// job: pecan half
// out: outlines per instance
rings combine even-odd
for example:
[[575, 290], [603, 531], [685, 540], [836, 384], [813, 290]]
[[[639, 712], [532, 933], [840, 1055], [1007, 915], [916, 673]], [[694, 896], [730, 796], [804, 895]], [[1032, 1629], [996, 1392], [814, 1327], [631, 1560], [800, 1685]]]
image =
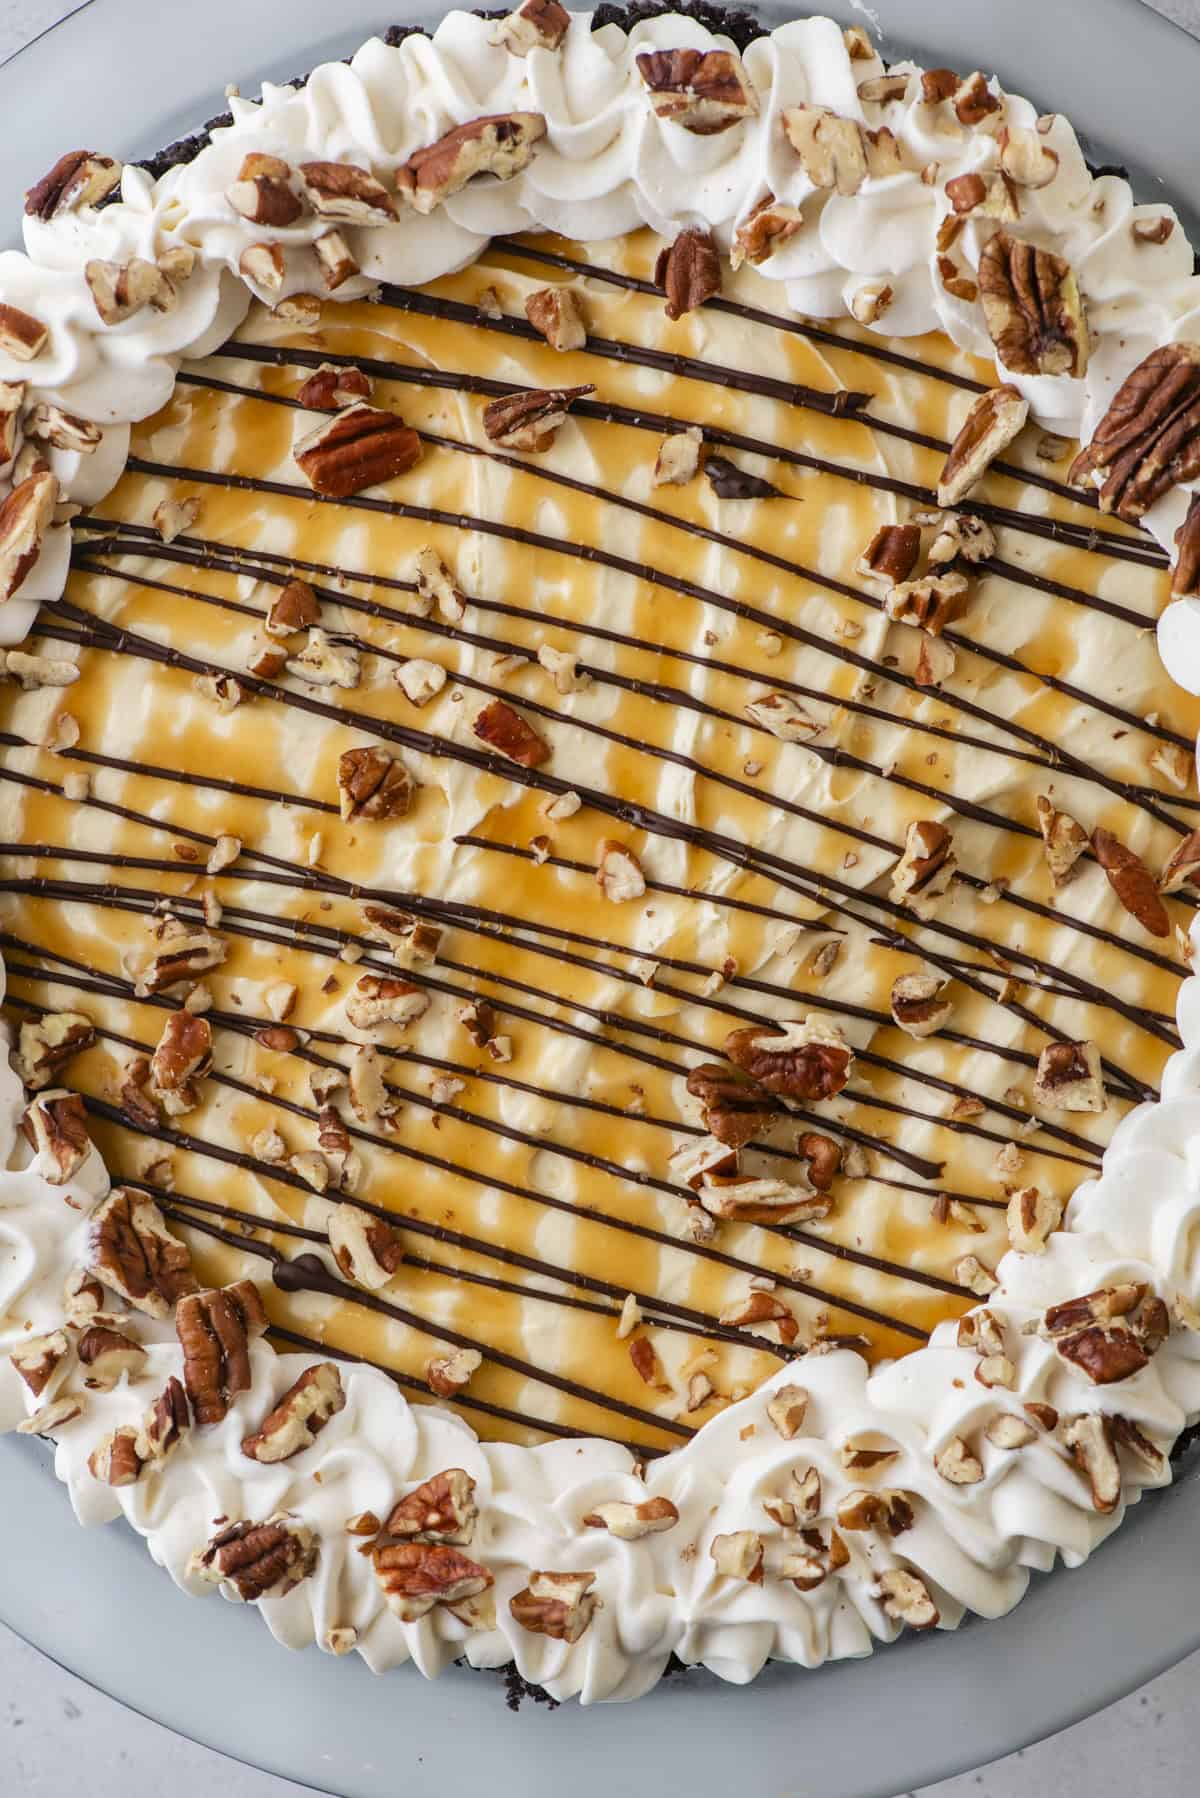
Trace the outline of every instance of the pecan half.
[[258, 1431], [242, 1439], [242, 1453], [263, 1464], [282, 1462], [310, 1447], [327, 1424], [345, 1406], [345, 1395], [339, 1370], [333, 1362], [317, 1364], [305, 1370], [264, 1419]]
[[28, 190], [23, 198], [26, 215], [47, 221], [85, 206], [97, 204], [120, 184], [123, 165], [112, 158], [89, 150], [75, 150], [64, 154], [43, 177]]
[[15, 1064], [22, 1081], [29, 1090], [39, 1091], [50, 1085], [70, 1060], [95, 1042], [95, 1029], [89, 1017], [76, 1012], [65, 1011], [57, 1013], [47, 1012], [40, 1019], [23, 1022], [20, 1026]]
[[553, 286], [536, 291], [527, 297], [525, 305], [526, 318], [554, 350], [563, 352], [582, 348], [586, 342], [586, 329], [578, 296], [572, 288]]
[[728, 1058], [770, 1094], [801, 1101], [822, 1100], [836, 1096], [846, 1085], [854, 1057], [840, 1029], [811, 1014], [806, 1019], [773, 1026], [746, 1025], [732, 1032], [725, 1040], [724, 1051]]
[[853, 195], [859, 191], [868, 174], [867, 156], [862, 132], [857, 122], [818, 105], [804, 104], [785, 109], [782, 114], [784, 131], [810, 181], [816, 189], [834, 189], [841, 195]]
[[188, 1565], [189, 1574], [211, 1583], [225, 1585], [244, 1603], [286, 1594], [313, 1572], [319, 1554], [315, 1536], [308, 1527], [284, 1517], [275, 1517], [262, 1522], [242, 1521], [218, 1531], [203, 1549], [195, 1551]]
[[243, 160], [237, 181], [227, 190], [226, 197], [232, 209], [249, 222], [280, 230], [294, 224], [304, 213], [304, 203], [295, 187], [293, 170], [282, 159], [259, 152], [251, 152]]
[[41, 1172], [49, 1185], [64, 1185], [73, 1179], [89, 1156], [92, 1147], [83, 1100], [78, 1094], [61, 1091], [47, 1091], [29, 1106], [23, 1115], [22, 1128], [29, 1142], [42, 1161]]
[[907, 582], [913, 574], [920, 556], [921, 542], [921, 528], [915, 524], [883, 525], [877, 530], [856, 564], [856, 571], [865, 576], [882, 578], [891, 586]]
[[526, 768], [539, 767], [551, 757], [550, 745], [504, 700], [494, 699], [477, 714], [472, 725], [473, 733], [491, 749]]
[[372, 822], [406, 817], [412, 807], [414, 784], [405, 766], [381, 747], [362, 747], [344, 752], [339, 756], [337, 779], [340, 815], [347, 821], [361, 818]]
[[305, 381], [296, 394], [297, 402], [308, 409], [335, 412], [371, 399], [373, 388], [371, 376], [356, 367], [323, 363]]
[[1107, 1108], [1099, 1051], [1092, 1041], [1050, 1043], [1040, 1054], [1032, 1091], [1034, 1104], [1053, 1109], [1098, 1113]]
[[944, 982], [942, 976], [931, 973], [914, 972], [897, 978], [893, 984], [890, 996], [890, 1008], [894, 1021], [910, 1036], [921, 1038], [935, 1033], [945, 1025], [952, 1011], [952, 1003], [941, 995]]
[[592, 1590], [596, 1577], [594, 1572], [563, 1573], [532, 1571], [529, 1576], [529, 1585], [510, 1599], [509, 1610], [514, 1620], [524, 1629], [572, 1644], [578, 1641], [590, 1625], [600, 1600]]
[[52, 524], [59, 493], [57, 478], [43, 467], [18, 483], [0, 504], [0, 605], [14, 596], [38, 560], [46, 533]]
[[1029, 409], [1028, 402], [1014, 386], [1002, 385], [981, 395], [973, 402], [961, 427], [952, 444], [938, 480], [937, 497], [939, 506], [951, 507], [967, 496], [991, 464], [1016, 437], [1025, 424]]
[[523, 4], [499, 22], [492, 33], [491, 43], [505, 48], [513, 55], [524, 57], [533, 49], [557, 50], [564, 40], [570, 25], [570, 13], [556, 0], [523, 0]]
[[720, 134], [759, 111], [756, 98], [737, 52], [720, 50], [701, 51], [691, 47], [638, 53], [635, 60], [656, 115], [698, 135]]
[[1089, 840], [1087, 834], [1074, 818], [1068, 814], [1057, 810], [1047, 795], [1038, 795], [1036, 800], [1037, 820], [1043, 838], [1044, 854], [1055, 888], [1060, 888], [1069, 883], [1079, 871], [1077, 865], [1088, 846]]
[[40, 319], [8, 303], [0, 303], [0, 352], [20, 362], [30, 362], [38, 357], [49, 339], [49, 327]]
[[1121, 385], [1088, 445], [1077, 455], [1068, 475], [1071, 482], [1098, 487], [1100, 509], [1134, 522], [1173, 486], [1190, 481], [1200, 474], [1200, 343], [1178, 342], [1160, 346], [1143, 359]]
[[752, 207], [737, 224], [730, 246], [730, 265], [735, 272], [745, 261], [758, 267], [801, 230], [803, 223], [803, 214], [799, 208], [778, 200], [769, 192]]
[[649, 1498], [639, 1503], [624, 1501], [610, 1501], [596, 1505], [582, 1520], [584, 1527], [604, 1529], [619, 1540], [639, 1540], [650, 1534], [662, 1533], [674, 1527], [679, 1520], [679, 1512], [674, 1503], [667, 1498]]
[[269, 1325], [256, 1284], [248, 1279], [224, 1288], [193, 1292], [180, 1299], [176, 1314], [176, 1330], [183, 1353], [183, 1378], [198, 1426], [213, 1425], [223, 1421], [233, 1400], [251, 1386], [250, 1342], [263, 1334]]
[[368, 974], [358, 978], [346, 999], [345, 1008], [348, 1021], [357, 1029], [368, 1030], [385, 1025], [404, 1025], [424, 1015], [430, 1004], [429, 994], [424, 988], [399, 977]]
[[418, 213], [427, 214], [478, 175], [487, 174], [506, 181], [526, 167], [538, 142], [546, 135], [546, 120], [540, 113], [516, 112], [509, 114], [483, 116], [454, 128], [434, 143], [416, 152], [396, 173], [397, 190]]
[[832, 1138], [819, 1132], [803, 1131], [798, 1134], [796, 1141], [796, 1152], [808, 1181], [817, 1192], [827, 1193], [842, 1167], [843, 1154], [841, 1145]]
[[523, 390], [489, 401], [483, 411], [483, 426], [489, 441], [499, 446], [534, 453], [543, 453], [551, 447], [575, 399], [594, 392], [594, 385], [586, 384], [572, 388]]
[[345, 408], [306, 436], [297, 445], [293, 456], [312, 488], [325, 497], [344, 498], [389, 481], [409, 471], [421, 459], [421, 439], [398, 415], [362, 403]]
[[87, 1263], [89, 1271], [138, 1309], [154, 1317], [166, 1318], [176, 1304], [197, 1291], [188, 1248], [170, 1232], [156, 1204], [146, 1195], [125, 1187], [116, 1187], [97, 1206], [89, 1218]]
[[404, 1260], [403, 1239], [399, 1232], [382, 1220], [348, 1203], [341, 1203], [331, 1212], [326, 1226], [331, 1250], [340, 1271], [349, 1282], [367, 1291], [378, 1291], [389, 1283]]
[[711, 233], [690, 228], [679, 233], [671, 244], [660, 252], [655, 263], [654, 282], [664, 292], [666, 316], [673, 321], [696, 309], [721, 291], [721, 267], [719, 251]]
[[440, 1604], [453, 1605], [486, 1592], [495, 1583], [488, 1569], [465, 1556], [454, 1546], [444, 1543], [406, 1542], [381, 1542], [371, 1548], [375, 1574], [388, 1608], [404, 1622], [415, 1622]]
[[451, 1468], [434, 1475], [397, 1502], [382, 1529], [387, 1537], [409, 1539], [424, 1543], [441, 1543], [460, 1547], [469, 1545], [473, 1537], [479, 1510], [474, 1500], [475, 1482], [462, 1468]]
[[1142, 859], [1126, 847], [1108, 829], [1096, 828], [1091, 837], [1092, 848], [1113, 890], [1123, 907], [1150, 934], [1159, 938], [1169, 937], [1171, 931], [1169, 915], [1158, 894], [1156, 883]]
[[981, 301], [987, 328], [1002, 364], [1015, 373], [1081, 377], [1088, 363], [1088, 333], [1075, 273], [1065, 259], [1013, 237], [1003, 229], [991, 237], [980, 255], [978, 273]]
[[359, 227], [387, 224], [396, 220], [397, 211], [394, 199], [370, 171], [353, 164], [325, 161], [309, 161], [299, 165], [299, 174], [305, 195], [314, 213], [323, 218]]
[[783, 1106], [763, 1088], [738, 1071], [717, 1064], [707, 1063], [692, 1069], [687, 1078], [687, 1092], [702, 1102], [704, 1127], [718, 1142], [731, 1149], [741, 1148], [769, 1128], [782, 1112]]
[[928, 915], [951, 886], [957, 867], [952, 835], [947, 827], [932, 820], [917, 820], [907, 826], [903, 852], [892, 872], [889, 895], [892, 902], [909, 904], [919, 917]]

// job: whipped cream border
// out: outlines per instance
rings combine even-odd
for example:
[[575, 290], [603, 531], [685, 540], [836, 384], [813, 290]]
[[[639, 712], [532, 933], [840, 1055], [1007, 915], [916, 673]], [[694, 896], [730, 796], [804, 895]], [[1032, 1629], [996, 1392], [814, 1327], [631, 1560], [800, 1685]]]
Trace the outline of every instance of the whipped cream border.
[[[601, 1439], [532, 1448], [481, 1442], [458, 1416], [407, 1400], [381, 1371], [343, 1364], [346, 1405], [307, 1451], [271, 1467], [247, 1459], [240, 1443], [313, 1358], [253, 1346], [253, 1385], [216, 1429], [192, 1430], [164, 1467], [117, 1491], [92, 1478], [86, 1459], [102, 1434], [137, 1421], [182, 1361], [170, 1325], [138, 1319], [147, 1363], [56, 1434], [55, 1466], [83, 1523], [124, 1516], [180, 1587], [209, 1592], [187, 1568], [217, 1519], [293, 1514], [320, 1538], [316, 1572], [286, 1595], [258, 1602], [271, 1632], [288, 1647], [353, 1645], [377, 1672], [411, 1659], [429, 1677], [461, 1655], [477, 1668], [509, 1665], [559, 1699], [629, 1700], [654, 1686], [672, 1654], [744, 1684], [772, 1657], [811, 1667], [894, 1638], [902, 1626], [880, 1600], [880, 1575], [900, 1567], [922, 1578], [947, 1628], [970, 1612], [996, 1617], [1020, 1600], [1032, 1571], [1082, 1562], [1147, 1487], [1169, 1483], [1167, 1450], [1200, 1412], [1200, 1333], [1177, 1328], [1144, 1369], [1117, 1387], [1094, 1387], [1039, 1336], [1022, 1332], [1053, 1303], [1120, 1280], [1145, 1280], [1185, 1315], [1200, 1305], [1200, 977], [1189, 978], [1178, 996], [1183, 1048], [1166, 1064], [1160, 1102], [1126, 1116], [1042, 1256], [1008, 1252], [989, 1301], [1017, 1372], [1012, 1390], [983, 1388], [953, 1322], [937, 1327], [927, 1347], [874, 1371], [847, 1349], [792, 1364], [642, 1474], [628, 1451]], [[913, 64], [901, 99], [864, 108], [856, 88], [884, 65], [850, 58], [841, 29], [826, 18], [799, 19], [753, 42], [743, 57], [759, 113], [716, 137], [697, 137], [654, 116], [633, 58], [640, 48], [732, 47], [680, 14], [592, 33], [589, 14], [574, 14], [561, 50], [510, 56], [476, 16], [451, 12], [431, 38], [367, 42], [349, 64], [323, 64], [302, 88], [264, 86], [260, 102], [233, 97], [232, 119], [191, 162], [155, 180], [126, 167], [119, 203], [26, 226], [26, 253], [0, 253], [0, 298], [47, 321], [51, 343], [35, 365], [0, 359], [0, 377], [105, 427], [98, 452], [51, 456], [63, 499], [92, 505], [121, 477], [131, 425], [168, 399], [181, 360], [211, 353], [240, 322], [252, 297], [237, 273], [241, 252], [266, 234], [234, 214], [224, 196], [247, 150], [367, 164], [386, 179], [418, 148], [479, 114], [540, 110], [548, 138], [517, 178], [468, 186], [426, 218], [405, 211], [395, 225], [347, 233], [364, 272], [334, 297], [359, 298], [379, 279], [418, 284], [471, 262], [493, 234], [541, 227], [595, 240], [648, 224], [665, 236], [700, 224], [727, 247], [737, 223], [767, 190], [804, 211], [804, 227], [759, 272], [782, 283], [785, 305], [811, 316], [842, 317], [863, 287], [887, 278], [894, 300], [874, 328], [887, 337], [940, 329], [974, 354], [993, 354], [977, 308], [946, 293], [936, 267], [947, 176], [996, 168], [995, 126], [1034, 126], [1031, 104], [990, 85], [1001, 106], [987, 130], [963, 130], [923, 100]], [[1200, 334], [1191, 248], [1177, 219], [1165, 244], [1135, 244], [1130, 225], [1173, 213], [1161, 204], [1138, 208], [1124, 180], [1090, 175], [1070, 124], [1057, 116], [1041, 139], [1060, 159], [1055, 181], [1023, 196], [1022, 235], [1063, 254], [1076, 269], [1094, 340], [1085, 379], [1014, 376], [1044, 427], [1089, 437], [1123, 376], [1156, 344]], [[392, 1615], [345, 1520], [368, 1509], [384, 1517], [404, 1490], [453, 1465], [473, 1477], [481, 1515], [469, 1553], [495, 1574], [496, 1627], [468, 1627], [439, 1606], [415, 1624]], [[48, 1185], [38, 1159], [0, 1174], [0, 1430], [12, 1428], [37, 1406], [6, 1358], [19, 1341], [61, 1325], [63, 1278], [82, 1261], [87, 1210], [109, 1187], [96, 1151], [69, 1187]], [[896, 1445], [884, 1484], [915, 1497], [915, 1526], [900, 1537], [847, 1532], [850, 1564], [806, 1593], [778, 1574], [788, 1544], [762, 1503], [787, 1496], [793, 1469], [817, 1468], [826, 1520], [859, 1483], [836, 1450], [865, 1432]], [[1159, 1472], [1123, 1460], [1120, 1504], [1099, 1515], [1087, 1483], [1053, 1432], [1006, 1452], [983, 1437], [985, 1422], [1034, 1401], [1062, 1415], [1118, 1411], [1164, 1452]], [[816, 192], [785, 144], [779, 109], [806, 100], [895, 133], [906, 168], [849, 196]], [[82, 276], [86, 258], [156, 257], [185, 241], [198, 258], [174, 308], [102, 327]], [[601, 1608], [574, 1645], [530, 1633], [512, 1620], [507, 1602], [536, 1568], [594, 1572]], [[66, 582], [70, 527], [55, 526], [17, 595], [0, 612], [0, 643], [17, 643]], [[600, 1503], [662, 1496], [678, 1506], [678, 1525], [634, 1542], [580, 1523]], [[1200, 601], [1180, 600], [1166, 609], [1158, 633], [1168, 672], [1200, 692]], [[764, 1539], [763, 1583], [720, 1577], [708, 1550], [715, 1537], [745, 1531]], [[285, 230], [285, 295], [319, 289], [311, 219]], [[979, 1482], [954, 1486], [935, 1471], [934, 1457], [957, 1436], [969, 1440], [984, 1463]], [[802, 1433], [784, 1441], [767, 1416], [773, 1393], [799, 1382], [810, 1396]], [[24, 1098], [14, 1071], [0, 1066], [0, 1155], [12, 1162]], [[1167, 548], [1187, 497], [1174, 493], [1145, 522]], [[969, 270], [985, 240], [969, 219], [954, 248]]]

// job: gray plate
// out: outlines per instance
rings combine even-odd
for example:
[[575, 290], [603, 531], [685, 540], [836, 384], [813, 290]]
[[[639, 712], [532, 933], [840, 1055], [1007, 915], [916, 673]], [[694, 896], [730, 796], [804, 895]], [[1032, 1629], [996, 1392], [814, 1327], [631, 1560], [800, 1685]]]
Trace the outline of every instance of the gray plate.
[[[254, 1615], [223, 1603], [185, 1601], [126, 1530], [80, 1531], [39, 1445], [7, 1439], [0, 1444], [1, 1619], [47, 1654], [131, 1707], [218, 1750], [342, 1798], [429, 1798], [445, 1789], [520, 1791], [524, 1798], [608, 1798], [613, 1791], [724, 1794], [747, 1784], [774, 1798], [887, 1798], [1013, 1751], [1111, 1702], [1200, 1646], [1192, 1578], [1200, 1501], [1195, 1465], [1168, 1491], [1148, 1498], [1084, 1570], [1040, 1580], [1010, 1618], [906, 1642], [861, 1664], [840, 1663], [812, 1675], [777, 1666], [740, 1692], [701, 1672], [666, 1684], [638, 1705], [506, 1712], [500, 1680], [455, 1669], [431, 1686], [409, 1669], [377, 1680], [360, 1663], [280, 1650]], [[400, 0], [205, 0], [182, 15], [156, 0], [93, 0], [0, 69], [6, 149], [0, 172], [0, 219], [15, 220], [22, 190], [66, 148], [82, 142], [128, 155], [147, 154], [220, 109], [225, 82], [286, 78], [329, 56], [346, 54], [375, 27], [429, 10]], [[875, 0], [890, 56], [910, 50], [931, 62], [996, 70], [1006, 84], [1069, 113], [1106, 156], [1130, 165], [1146, 198], [1160, 185], [1193, 221], [1200, 220], [1200, 176], [1195, 163], [1195, 96], [1200, 90], [1200, 44], [1131, 0], [1014, 0], [986, 7], [957, 0]], [[824, 8], [848, 21], [869, 11], [832, 1]]]

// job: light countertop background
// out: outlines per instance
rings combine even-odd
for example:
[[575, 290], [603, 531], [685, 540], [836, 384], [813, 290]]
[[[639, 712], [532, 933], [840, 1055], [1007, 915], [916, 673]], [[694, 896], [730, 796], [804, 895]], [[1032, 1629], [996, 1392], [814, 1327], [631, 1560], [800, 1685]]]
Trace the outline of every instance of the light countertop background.
[[[0, 1626], [0, 1798], [160, 1798], [165, 1791], [179, 1798], [302, 1798], [302, 1787], [235, 1764], [129, 1712], [61, 1670]], [[1181, 1798], [1195, 1789], [1195, 1763], [1200, 1744], [1200, 1658], [1198, 1654], [1106, 1711], [1049, 1740], [984, 1769], [899, 1798]], [[0, 61], [68, 11], [68, 0], [0, 0]], [[1156, 9], [1200, 35], [1200, 0], [1148, 0]], [[930, 1692], [930, 1727], [936, 1727], [937, 1697]], [[503, 1702], [499, 1687], [482, 1702]]]

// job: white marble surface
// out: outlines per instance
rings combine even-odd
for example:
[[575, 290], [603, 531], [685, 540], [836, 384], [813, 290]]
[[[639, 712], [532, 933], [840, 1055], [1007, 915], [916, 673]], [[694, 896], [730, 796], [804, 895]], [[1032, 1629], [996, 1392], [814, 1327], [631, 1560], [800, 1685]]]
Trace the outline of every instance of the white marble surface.
[[[174, 1798], [301, 1798], [303, 1788], [230, 1762], [135, 1715], [95, 1692], [0, 1628], [0, 1794], [34, 1798], [63, 1798], [76, 1792], [89, 1798]], [[1179, 1798], [1194, 1788], [1194, 1767], [1200, 1747], [1200, 1654], [1109, 1709], [1046, 1742], [980, 1771], [899, 1798], [1122, 1798]], [[63, 14], [65, 0], [0, 0], [0, 61]], [[1155, 8], [1200, 34], [1200, 0], [1154, 0]], [[937, 1693], [930, 1693], [930, 1722], [936, 1728]], [[502, 1703], [499, 1687], [485, 1702]]]

